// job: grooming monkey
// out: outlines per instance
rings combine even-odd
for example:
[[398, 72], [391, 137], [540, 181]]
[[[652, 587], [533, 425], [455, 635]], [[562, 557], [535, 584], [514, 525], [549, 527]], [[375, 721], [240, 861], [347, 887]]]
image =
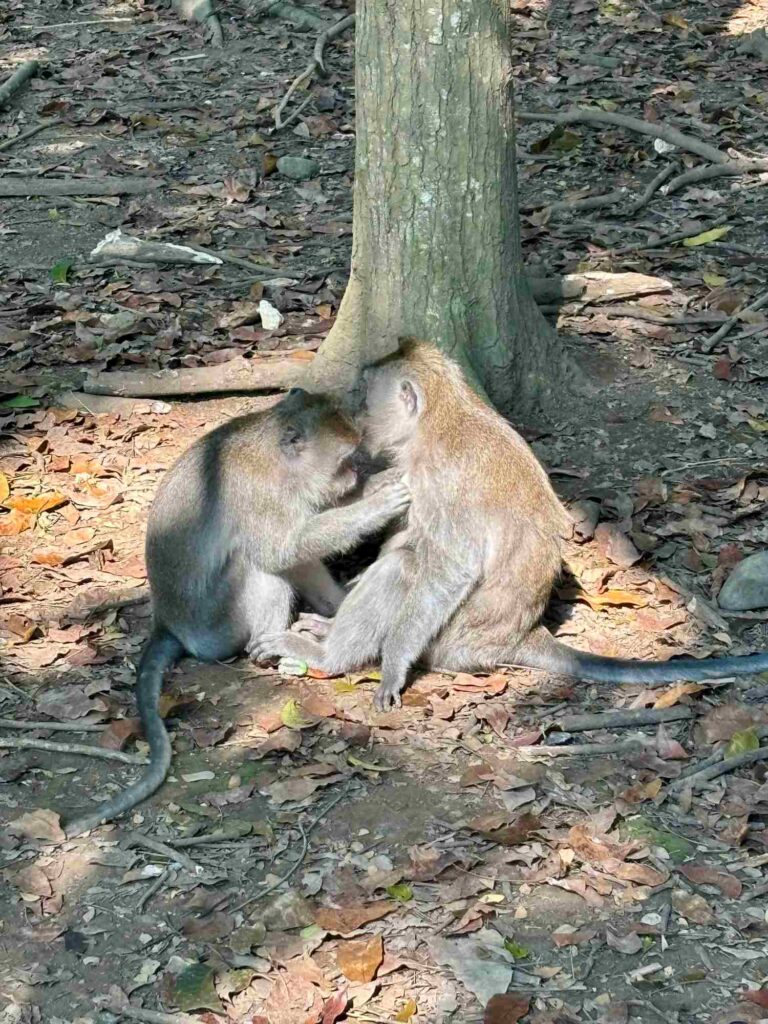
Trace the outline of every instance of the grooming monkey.
[[146, 543], [146, 564], [153, 601], [154, 627], [140, 659], [136, 688], [138, 705], [150, 751], [150, 766], [138, 781], [67, 828], [70, 837], [127, 811], [159, 789], [171, 765], [171, 744], [157, 707], [164, 673], [186, 653], [203, 661], [218, 661], [246, 651], [259, 633], [288, 629], [298, 594], [325, 616], [334, 614], [345, 595], [321, 560], [348, 550], [368, 534], [376, 532], [408, 507], [408, 490], [402, 482], [383, 481], [360, 500], [342, 507], [330, 507], [355, 488], [358, 476], [351, 459], [360, 441], [358, 433], [326, 400], [297, 388], [271, 409], [231, 420], [195, 442], [166, 473], [150, 510]]
[[688, 657], [666, 662], [645, 662], [592, 655], [564, 646], [539, 624], [561, 566], [561, 540], [569, 531], [569, 520], [535, 454], [511, 426], [469, 387], [458, 366], [432, 345], [406, 338], [398, 352], [365, 371], [367, 381], [366, 441], [371, 450], [386, 452], [409, 486], [411, 502], [406, 522], [387, 541], [376, 560], [345, 599], [331, 623], [313, 622], [320, 640], [292, 632], [266, 632], [251, 645], [252, 657], [297, 659], [330, 673], [344, 672], [381, 660], [382, 681], [373, 701], [379, 710], [396, 705], [414, 663], [451, 671], [479, 671], [507, 664], [588, 680], [648, 684], [746, 674], [768, 670], [768, 653], [703, 660]]

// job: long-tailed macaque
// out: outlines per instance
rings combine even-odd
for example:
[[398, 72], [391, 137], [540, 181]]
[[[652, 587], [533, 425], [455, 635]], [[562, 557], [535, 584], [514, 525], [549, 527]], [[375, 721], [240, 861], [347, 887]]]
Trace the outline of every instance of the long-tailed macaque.
[[561, 566], [561, 539], [568, 532], [568, 518], [535, 454], [517, 433], [469, 387], [458, 366], [433, 346], [406, 338], [396, 354], [367, 369], [366, 441], [371, 449], [386, 452], [409, 486], [412, 501], [404, 525], [395, 531], [343, 603], [332, 622], [317, 630], [324, 642], [298, 633], [265, 631], [251, 646], [252, 657], [265, 659], [277, 657], [302, 661], [330, 673], [344, 672], [381, 660], [382, 681], [373, 700], [379, 709], [397, 706], [410, 669], [417, 662], [448, 671], [484, 671], [501, 664], [532, 668], [587, 680], [649, 684], [680, 680], [701, 680], [768, 670], [768, 653], [703, 660], [688, 657], [664, 662], [645, 662], [592, 655], [562, 645], [539, 623]]
[[356, 486], [357, 477], [352, 458], [361, 438], [350, 423], [324, 399], [296, 389], [271, 409], [231, 420], [196, 441], [165, 474], [149, 514], [145, 560], [153, 600], [154, 626], [140, 659], [136, 689], [138, 706], [151, 753], [147, 772], [126, 790], [68, 827], [70, 837], [123, 813], [151, 795], [161, 785], [171, 764], [171, 745], [157, 707], [164, 673], [186, 653], [205, 662], [226, 659], [245, 650], [264, 632], [284, 630], [290, 626], [298, 594], [323, 615], [334, 614], [345, 594], [321, 560], [348, 550], [406, 510], [409, 500], [406, 484], [386, 480], [360, 500], [344, 506], [331, 507]]

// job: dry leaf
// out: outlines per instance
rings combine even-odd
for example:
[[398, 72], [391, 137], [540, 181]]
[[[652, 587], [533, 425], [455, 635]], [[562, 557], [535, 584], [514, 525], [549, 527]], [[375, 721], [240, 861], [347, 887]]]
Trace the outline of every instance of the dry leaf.
[[607, 607], [631, 606], [641, 608], [648, 604], [648, 598], [626, 591], [618, 589], [608, 589], [598, 594], [591, 594], [579, 587], [563, 587], [554, 589], [557, 597], [565, 601], [582, 601], [588, 604], [593, 611], [600, 611]]
[[25, 514], [16, 509], [12, 509], [9, 514], [0, 517], [0, 537], [7, 536], [16, 536], [25, 531], [30, 529], [34, 526], [35, 520], [34, 516]]
[[673, 908], [687, 920], [696, 924], [705, 925], [711, 924], [714, 919], [714, 914], [706, 900], [698, 894], [691, 894], [684, 890], [673, 890], [671, 900]]
[[382, 901], [366, 905], [351, 906], [340, 908], [319, 908], [315, 911], [314, 918], [316, 924], [322, 929], [331, 933], [344, 936], [359, 929], [364, 925], [387, 915], [397, 909], [398, 904], [390, 901]]
[[677, 684], [671, 687], [663, 693], [653, 704], [653, 708], [658, 709], [669, 708], [675, 705], [683, 696], [695, 694], [702, 691], [704, 687], [696, 683], [687, 682]]
[[478, 692], [487, 693], [494, 696], [504, 692], [509, 682], [508, 678], [501, 673], [497, 673], [486, 678], [482, 678], [464, 673], [460, 673], [455, 676], [451, 685], [451, 689], [461, 692]]
[[0, 504], [4, 504], [10, 492], [9, 484], [6, 475], [0, 471]]
[[12, 876], [14, 882], [21, 893], [38, 898], [44, 898], [52, 895], [53, 891], [50, 880], [44, 871], [38, 866], [33, 864], [22, 869]]
[[54, 842], [63, 841], [66, 837], [60, 823], [60, 815], [50, 810], [38, 809], [23, 815], [8, 825], [9, 831], [33, 839]]
[[345, 1012], [349, 1002], [349, 998], [346, 989], [342, 989], [333, 994], [324, 1004], [320, 1024], [335, 1024], [338, 1020]]
[[638, 783], [622, 792], [619, 797], [626, 802], [632, 804], [640, 803], [655, 798], [661, 790], [662, 782], [660, 778], [656, 778], [647, 783]]
[[528, 1013], [530, 1006], [530, 1000], [528, 996], [511, 993], [493, 995], [486, 1005], [482, 1024], [516, 1024]]
[[594, 540], [601, 555], [613, 563], [623, 568], [629, 568], [643, 557], [626, 533], [621, 530], [615, 523], [601, 523], [595, 529]]
[[736, 899], [740, 897], [742, 890], [742, 882], [731, 874], [719, 871], [714, 868], [704, 865], [698, 865], [694, 863], [686, 863], [677, 869], [690, 881], [696, 885], [706, 884], [717, 887], [728, 898]]
[[369, 938], [341, 943], [337, 951], [337, 963], [343, 975], [350, 981], [364, 983], [372, 981], [383, 960], [383, 941], [380, 934]]

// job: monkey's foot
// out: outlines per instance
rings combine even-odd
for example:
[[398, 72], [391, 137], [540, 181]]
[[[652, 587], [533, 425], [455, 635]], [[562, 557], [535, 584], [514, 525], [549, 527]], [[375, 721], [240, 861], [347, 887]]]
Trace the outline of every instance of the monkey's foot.
[[291, 631], [297, 633], [307, 633], [319, 640], [325, 639], [330, 631], [333, 622], [332, 618], [312, 613], [302, 613], [296, 621], [291, 627]]
[[279, 659], [293, 659], [310, 664], [314, 667], [320, 667], [323, 659], [323, 647], [307, 636], [287, 631], [282, 632], [262, 633], [253, 636], [246, 649], [250, 659], [257, 661], [269, 661]]
[[395, 708], [400, 708], [402, 703], [399, 689], [388, 684], [382, 682], [377, 689], [373, 699], [374, 706], [378, 711], [385, 712]]

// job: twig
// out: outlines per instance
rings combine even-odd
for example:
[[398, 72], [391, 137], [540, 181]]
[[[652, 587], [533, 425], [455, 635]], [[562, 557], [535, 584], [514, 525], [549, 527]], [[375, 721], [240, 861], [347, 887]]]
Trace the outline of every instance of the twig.
[[557, 201], [550, 203], [544, 201], [526, 204], [522, 208], [523, 212], [528, 212], [534, 210], [543, 209], [551, 216], [556, 213], [564, 211], [590, 211], [618, 204], [626, 198], [627, 188], [623, 187], [611, 192], [599, 195], [586, 197], [579, 199]]
[[284, 390], [294, 385], [311, 360], [304, 358], [292, 358], [285, 352], [273, 358], [260, 357], [249, 360], [239, 357], [219, 365], [163, 371], [140, 370], [136, 371], [110, 371], [99, 373], [83, 382], [82, 389], [87, 393], [136, 397], [155, 397], [228, 392], [256, 392]]
[[626, 209], [625, 216], [631, 216], [635, 214], [641, 209], [646, 206], [655, 193], [674, 172], [675, 168], [675, 164], [671, 163], [666, 166], [653, 178], [639, 198]]
[[659, 123], [655, 124], [638, 118], [604, 111], [598, 108], [582, 108], [576, 107], [560, 112], [517, 112], [517, 118], [524, 122], [547, 122], [559, 125], [578, 123], [606, 124], [625, 129], [662, 140], [681, 149], [694, 153], [714, 163], [726, 163], [730, 158], [720, 150], [692, 136], [682, 133], [676, 128]]
[[125, 1017], [148, 1024], [200, 1024], [200, 1018], [186, 1013], [169, 1013], [133, 1007], [132, 1005], [114, 1002], [109, 1004], [110, 1012], [119, 1017]]
[[0, 178], [0, 197], [66, 196], [104, 196], [135, 195], [157, 190], [164, 183], [157, 179], [124, 177], [126, 178], [104, 178], [91, 181], [79, 179], [44, 179], [36, 178], [29, 181]]
[[280, 887], [293, 876], [305, 859], [308, 849], [309, 836], [317, 825], [341, 800], [345, 798], [349, 790], [349, 783], [347, 783], [342, 792], [333, 799], [320, 814], [313, 819], [309, 826], [305, 829], [298, 823], [302, 841], [302, 846], [298, 857], [294, 864], [274, 883], [261, 892], [243, 901], [230, 909], [230, 913], [236, 913], [252, 903], [265, 897]]
[[126, 833], [126, 847], [142, 846], [155, 853], [168, 858], [172, 863], [176, 863], [196, 875], [202, 873], [202, 868], [187, 856], [161, 841], [148, 836], [140, 832]]
[[650, 709], [642, 708], [631, 710], [583, 715], [564, 716], [553, 723], [553, 727], [566, 732], [577, 732], [607, 729], [616, 729], [689, 719], [695, 716], [693, 711], [690, 707], [681, 706], [672, 708]]
[[740, 159], [710, 166], [698, 167], [677, 176], [664, 189], [665, 194], [669, 195], [689, 185], [724, 176], [737, 176], [755, 173], [768, 172], [768, 160]]
[[[690, 229], [683, 231], [678, 231], [667, 235], [661, 236], [656, 240], [637, 245], [630, 245], [605, 251], [604, 255], [609, 256], [624, 255], [624, 254], [658, 248], [692, 237], [695, 233]], [[727, 217], [720, 217], [713, 221], [708, 225], [707, 230], [725, 224]]]
[[[685, 780], [685, 788], [695, 788], [701, 784], [712, 780], [722, 775], [759, 761], [768, 759], [768, 746], [762, 746], [757, 749], [723, 760], [718, 763], [710, 764], [687, 776]], [[674, 788], [677, 788], [677, 780]]]
[[133, 765], [145, 765], [147, 762], [145, 758], [124, 752], [77, 744], [68, 744], [32, 738], [21, 739], [9, 738], [0, 738], [0, 749], [16, 749], [20, 750], [35, 749], [59, 753], [87, 756], [108, 760], [114, 760]]
[[22, 29], [29, 31], [51, 31], [64, 28], [79, 27], [125, 23], [136, 21], [134, 17], [113, 17], [115, 18], [93, 19], [78, 21], [71, 21], [52, 24], [36, 25], [27, 23], [17, 26]]
[[[735, 456], [733, 457], [726, 457], [703, 460], [685, 463], [675, 467], [664, 470], [659, 474], [662, 478], [666, 476], [686, 471], [690, 469], [708, 465], [737, 463], [735, 464], [752, 464], [754, 460], [754, 456]], [[753, 467], [757, 473], [760, 467]]]
[[298, 89], [309, 84], [313, 76], [318, 72], [325, 73], [324, 52], [326, 45], [355, 23], [355, 13], [342, 18], [319, 34], [315, 44], [312, 61], [306, 67], [294, 80], [291, 84], [275, 110], [274, 117], [276, 129], [281, 129], [286, 127], [295, 120], [310, 102], [311, 96], [307, 97], [297, 109], [285, 120], [282, 116], [289, 101]]
[[147, 888], [137, 902], [136, 907], [137, 912], [142, 912], [144, 908], [149, 901], [163, 886], [172, 874], [175, 874], [170, 866], [167, 866]]
[[16, 136], [5, 140], [0, 145], [0, 152], [5, 151], [22, 142], [34, 136], [48, 128], [61, 123], [58, 118], [52, 118], [41, 122]]
[[655, 742], [650, 738], [641, 734], [621, 741], [606, 743], [595, 743], [552, 745], [528, 745], [516, 747], [508, 746], [510, 752], [519, 753], [525, 756], [533, 756], [540, 755], [550, 757], [568, 756], [590, 756], [612, 754], [627, 752], [643, 746], [651, 746]]
[[[591, 302], [586, 305], [578, 304], [577, 315], [589, 315], [591, 311], [609, 319], [628, 318], [664, 326], [691, 326], [699, 324], [718, 324], [722, 323], [722, 318], [711, 314], [694, 316], [666, 317], [650, 310], [625, 304], [616, 304], [609, 306], [599, 305]], [[569, 312], [569, 307], [559, 307], [559, 311], [565, 313]]]
[[16, 730], [44, 730], [76, 732], [102, 732], [108, 727], [101, 724], [84, 724], [43, 721], [21, 721], [5, 719], [0, 719], [0, 728]]
[[749, 305], [741, 309], [732, 316], [710, 337], [702, 342], [702, 351], [706, 353], [711, 352], [717, 343], [723, 339], [742, 318], [744, 313], [753, 312], [757, 311], [768, 304], [768, 291], [763, 293]]
[[21, 87], [26, 81], [36, 74], [39, 68], [39, 62], [35, 60], [31, 60], [23, 63], [17, 69], [6, 81], [0, 88], [0, 107], [1, 109]]
[[[684, 769], [676, 779], [668, 786], [672, 790], [683, 788], [689, 784], [688, 780], [711, 767], [724, 761], [726, 749], [726, 744], [722, 744], [719, 749], [708, 757]], [[758, 726], [754, 731], [757, 738], [761, 740], [768, 738], [768, 726]]]
[[195, 836], [174, 838], [167, 839], [169, 847], [178, 848], [184, 848], [221, 843], [232, 843], [256, 846], [262, 846], [268, 844], [268, 839], [264, 836], [237, 836], [222, 832], [214, 832]]

